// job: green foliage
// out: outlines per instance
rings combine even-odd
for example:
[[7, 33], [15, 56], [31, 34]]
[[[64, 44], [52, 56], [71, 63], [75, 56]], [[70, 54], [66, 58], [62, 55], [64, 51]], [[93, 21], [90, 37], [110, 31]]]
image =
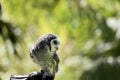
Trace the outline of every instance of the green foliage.
[[[99, 65], [96, 65], [93, 69], [89, 70], [87, 70], [81, 75], [80, 80], [119, 80], [120, 78], [119, 76], [120, 72], [120, 65], [118, 61], [117, 61], [114, 57], [113, 62], [106, 61], [108, 60], [106, 59], [101, 59], [100, 62], [99, 60], [97, 64]], [[111, 57], [107, 58], [110, 59], [110, 58], [113, 59]]]
[[[2, 79], [3, 80], [7, 80], [5, 79], [6, 75], [9, 79], [9, 75], [14, 73], [23, 74], [30, 73], [28, 72], [35, 71], [39, 71], [39, 67], [38, 66], [33, 64], [29, 57], [29, 49], [37, 38], [41, 35], [47, 33], [53, 33], [57, 34], [60, 38], [62, 42], [62, 44], [58, 53], [59, 53], [61, 61], [60, 66], [60, 68], [59, 72], [56, 77], [56, 80], [74, 80], [72, 79], [78, 80], [79, 76], [83, 74], [85, 78], [81, 78], [81, 80], [90, 80], [86, 78], [89, 72], [89, 70], [88, 71], [88, 73], [84, 73], [84, 69], [90, 69], [90, 71], [94, 69], [95, 64], [94, 63], [101, 58], [108, 59], [108, 63], [110, 61], [109, 57], [114, 58], [118, 58], [116, 59], [119, 63], [120, 49], [120, 27], [120, 13], [120, 1], [118, 0], [98, 0], [100, 1], [92, 0], [1, 0], [2, 10], [2, 15], [0, 20], [0, 36], [1, 34], [0, 41], [0, 60], [0, 75]], [[15, 51], [13, 50], [16, 50], [21, 58], [22, 59], [20, 59], [15, 56], [14, 55]], [[108, 78], [104, 79], [101, 80], [111, 80]], [[94, 76], [95, 74], [91, 75], [88, 76]], [[101, 71], [101, 67], [97, 67], [100, 69]], [[4, 22], [4, 25], [1, 23], [2, 22]], [[110, 69], [105, 69], [106, 71]], [[98, 80], [99, 77], [96, 76]], [[4, 40], [4, 36], [6, 37]], [[115, 72], [117, 72], [117, 68]], [[7, 45], [7, 50], [6, 48]]]

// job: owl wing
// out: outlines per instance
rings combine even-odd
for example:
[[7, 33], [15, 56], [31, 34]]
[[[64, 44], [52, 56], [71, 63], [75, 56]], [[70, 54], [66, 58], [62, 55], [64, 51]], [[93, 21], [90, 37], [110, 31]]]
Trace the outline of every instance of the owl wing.
[[30, 52], [30, 56], [32, 59], [34, 63], [38, 63], [38, 57], [42, 55], [39, 54], [43, 54], [46, 53], [47, 49], [48, 51], [47, 45], [48, 47], [46, 40], [43, 38], [39, 38], [33, 47], [31, 48]]
[[46, 47], [48, 47], [48, 43], [46, 39], [47, 38], [39, 38], [35, 44], [33, 49], [32, 49], [34, 53], [37, 53], [35, 54], [40, 53], [42, 54], [44, 51], [44, 54], [46, 50], [47, 52], [48, 48]]

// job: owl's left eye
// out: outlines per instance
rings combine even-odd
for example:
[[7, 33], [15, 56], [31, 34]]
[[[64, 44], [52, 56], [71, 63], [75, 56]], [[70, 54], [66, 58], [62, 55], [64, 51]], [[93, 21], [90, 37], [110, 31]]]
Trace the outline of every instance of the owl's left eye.
[[57, 42], [55, 39], [53, 42], [56, 46]]

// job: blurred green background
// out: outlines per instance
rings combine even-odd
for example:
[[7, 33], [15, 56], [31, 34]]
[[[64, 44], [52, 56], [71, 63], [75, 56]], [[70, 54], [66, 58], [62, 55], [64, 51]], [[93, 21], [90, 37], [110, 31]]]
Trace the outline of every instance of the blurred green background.
[[29, 50], [36, 40], [42, 35], [48, 33], [53, 33], [57, 34], [60, 38], [62, 43], [58, 52], [61, 61], [60, 64], [59, 71], [56, 76], [55, 80], [120, 80], [120, 0], [98, 0], [100, 1], [94, 0], [0, 0], [1, 5], [0, 12], [0, 80], [9, 80], [11, 74], [27, 74], [34, 71], [40, 71], [40, 69], [37, 65], [33, 63], [29, 56]]

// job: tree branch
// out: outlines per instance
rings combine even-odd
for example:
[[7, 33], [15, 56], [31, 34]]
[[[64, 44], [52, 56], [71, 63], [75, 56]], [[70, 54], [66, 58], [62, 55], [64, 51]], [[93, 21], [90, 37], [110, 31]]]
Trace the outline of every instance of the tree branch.
[[10, 80], [54, 80], [54, 76], [50, 75], [47, 75], [44, 79], [43, 76], [44, 76], [42, 72], [35, 72], [25, 75], [11, 75]]

